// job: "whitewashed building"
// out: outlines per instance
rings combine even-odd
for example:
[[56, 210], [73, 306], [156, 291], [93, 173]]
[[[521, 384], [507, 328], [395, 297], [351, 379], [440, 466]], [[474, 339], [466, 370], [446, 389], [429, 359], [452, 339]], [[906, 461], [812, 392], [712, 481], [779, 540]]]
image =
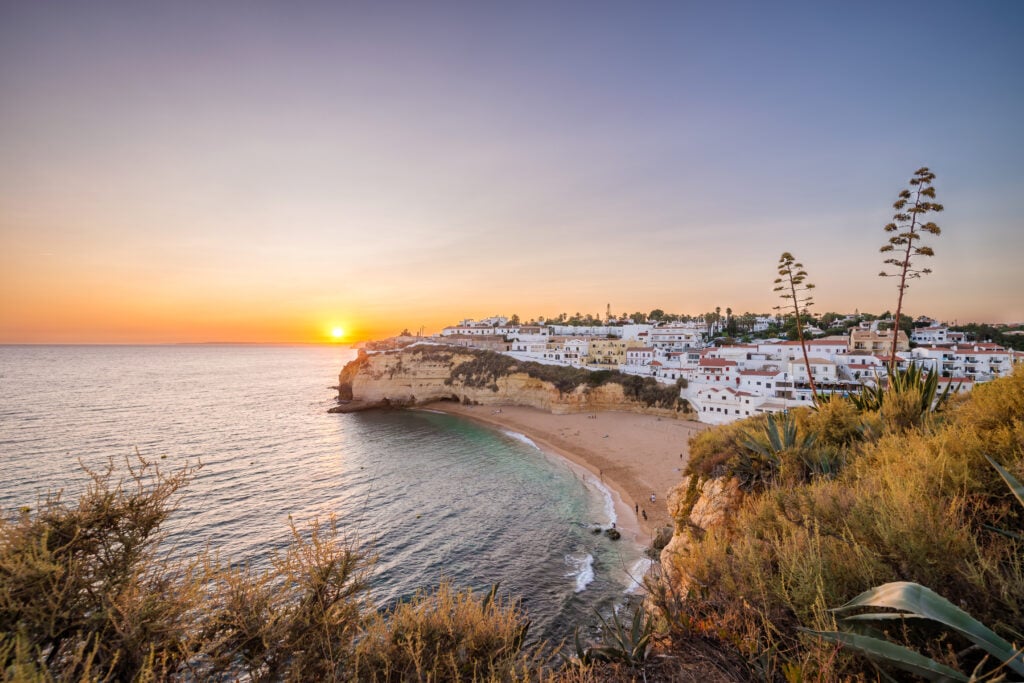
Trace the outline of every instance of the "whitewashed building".
[[673, 325], [672, 326], [656, 327], [649, 330], [649, 342], [652, 347], [659, 350], [667, 351], [671, 350], [678, 351], [702, 346], [702, 333], [700, 329], [691, 326]]
[[626, 365], [632, 368], [645, 367], [650, 365], [655, 359], [655, 350], [651, 347], [646, 346], [642, 347], [627, 348], [626, 353]]

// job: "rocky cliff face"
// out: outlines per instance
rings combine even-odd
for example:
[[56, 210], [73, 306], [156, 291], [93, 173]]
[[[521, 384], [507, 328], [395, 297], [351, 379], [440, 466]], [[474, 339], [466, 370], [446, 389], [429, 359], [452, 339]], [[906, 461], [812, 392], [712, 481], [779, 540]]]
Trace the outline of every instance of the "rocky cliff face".
[[445, 347], [420, 346], [392, 353], [366, 354], [361, 352], [358, 358], [346, 365], [339, 375], [339, 405], [331, 412], [353, 412], [374, 408], [403, 407], [419, 405], [441, 400], [448, 400], [483, 405], [516, 405], [533, 407], [558, 414], [607, 410], [623, 410], [675, 417], [676, 410], [650, 407], [625, 395], [622, 385], [611, 382], [596, 386], [581, 385], [567, 391], [561, 390], [552, 383], [515, 370], [515, 364], [511, 363], [511, 371], [483, 381], [478, 377], [453, 376], [453, 371], [461, 364], [480, 359], [480, 354]]
[[728, 531], [736, 511], [743, 502], [743, 493], [739, 486], [739, 480], [720, 478], [701, 481], [694, 475], [686, 476], [668, 495], [667, 504], [670, 514], [675, 521], [675, 528], [671, 540], [661, 551], [660, 562], [663, 575], [669, 584], [682, 595], [686, 595], [689, 579], [679, 568], [680, 561], [687, 556], [693, 543], [711, 531]]

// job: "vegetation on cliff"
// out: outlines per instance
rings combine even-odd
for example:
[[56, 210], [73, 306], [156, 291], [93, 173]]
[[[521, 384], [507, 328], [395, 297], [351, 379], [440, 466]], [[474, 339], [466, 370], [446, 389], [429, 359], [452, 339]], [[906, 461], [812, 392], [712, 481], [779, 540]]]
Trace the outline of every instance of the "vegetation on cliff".
[[625, 374], [615, 370], [605, 370], [593, 371], [575, 367], [519, 361], [506, 355], [487, 351], [471, 350], [472, 358], [453, 367], [448, 384], [457, 381], [466, 386], [479, 387], [494, 386], [497, 379], [517, 373], [523, 373], [530, 377], [552, 384], [561, 393], [570, 393], [579, 387], [592, 388], [608, 384], [622, 385], [624, 397], [640, 402], [649, 407], [672, 409], [680, 407], [679, 384], [665, 385], [652, 378]]
[[0, 521], [0, 681], [306, 680], [406, 681], [512, 680], [526, 670], [541, 672], [545, 661], [522, 647], [529, 623], [517, 605], [492, 594], [483, 596], [445, 586], [417, 595], [412, 601], [378, 613], [366, 592], [373, 559], [346, 542], [336, 520], [291, 528], [291, 542], [265, 570], [225, 563], [209, 552], [183, 561], [169, 561], [161, 545], [161, 528], [173, 511], [175, 497], [194, 472], [192, 467], [168, 474], [142, 461], [120, 479], [114, 469], [92, 474], [92, 483], [75, 505], [51, 495], [35, 513], [27, 509]]
[[[695, 478], [736, 477], [747, 492], [737, 513], [724, 525], [693, 531], [683, 550], [662, 559], [682, 582], [661, 585], [657, 591], [665, 628], [677, 652], [714, 643], [720, 652], [741, 651], [748, 674], [775, 680], [875, 680], [879, 674], [870, 660], [813, 632], [842, 632], [865, 622], [841, 620], [837, 610], [866, 590], [892, 582], [913, 582], [930, 588], [1020, 648], [1024, 643], [1024, 511], [990, 458], [1018, 481], [1024, 477], [1024, 371], [979, 387], [938, 414], [920, 399], [921, 386], [891, 395], [876, 410], [864, 410], [839, 397], [822, 404], [818, 410], [802, 409], [783, 419], [754, 418], [703, 432], [692, 440], [689, 470]], [[925, 620], [894, 618], [872, 626], [875, 638], [906, 646], [966, 676], [1002, 675], [1007, 669], [963, 636]], [[686, 529], [689, 508], [681, 504], [676, 527]]]
[[[621, 385], [625, 399], [638, 402], [650, 408], [673, 410], [686, 410], [689, 406], [679, 395], [684, 379], [672, 384], [663, 384], [652, 378], [625, 374], [615, 370], [603, 370], [593, 371], [581, 368], [517, 360], [507, 355], [485, 350], [424, 345], [407, 348], [386, 356], [395, 360], [388, 365], [389, 378], [403, 371], [405, 358], [418, 362], [450, 364], [450, 374], [445, 380], [445, 385], [498, 390], [497, 380], [519, 373], [554, 386], [560, 394], [572, 393], [581, 387], [585, 390], [611, 384]], [[353, 399], [351, 383], [356, 374], [370, 363], [369, 356], [361, 355], [343, 368], [340, 378], [339, 394], [344, 401]]]

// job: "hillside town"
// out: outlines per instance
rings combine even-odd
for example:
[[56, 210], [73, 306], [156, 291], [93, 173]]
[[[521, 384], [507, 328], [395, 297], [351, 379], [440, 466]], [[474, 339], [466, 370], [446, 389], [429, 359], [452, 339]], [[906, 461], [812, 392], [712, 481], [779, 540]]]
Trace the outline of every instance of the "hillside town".
[[996, 343], [974, 339], [932, 319], [917, 318], [909, 336], [904, 330], [893, 331], [891, 319], [864, 319], [855, 313], [833, 322], [846, 328], [847, 334], [827, 334], [810, 323], [804, 328], [807, 362], [800, 342], [782, 338], [784, 328], [774, 316], [748, 316], [745, 342], [724, 335], [727, 329], [719, 316], [687, 320], [635, 322], [633, 318], [588, 319], [586, 324], [571, 324], [563, 318], [520, 324], [517, 317], [496, 316], [480, 320], [465, 319], [429, 337], [408, 334], [364, 345], [370, 353], [422, 342], [494, 351], [525, 361], [598, 370], [612, 370], [653, 378], [662, 383], [675, 385], [701, 422], [720, 424], [762, 413], [779, 412], [813, 403], [811, 379], [818, 393], [849, 395], [884, 382], [890, 365], [893, 335], [897, 333], [895, 366], [902, 370], [914, 365], [939, 374], [940, 391], [968, 392], [979, 383], [1009, 374], [1016, 363], [1024, 362], [1024, 352], [1008, 349]]

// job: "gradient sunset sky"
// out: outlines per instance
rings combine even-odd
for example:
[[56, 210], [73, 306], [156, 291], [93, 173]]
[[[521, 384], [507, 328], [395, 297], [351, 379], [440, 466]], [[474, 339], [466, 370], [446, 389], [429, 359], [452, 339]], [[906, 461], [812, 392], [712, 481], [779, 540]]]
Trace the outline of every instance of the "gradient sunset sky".
[[776, 303], [771, 286], [780, 252], [793, 251], [817, 285], [817, 312], [895, 309], [895, 282], [878, 278], [892, 201], [919, 165], [935, 171], [943, 235], [934, 240], [933, 274], [913, 284], [904, 307], [945, 320], [1024, 321], [1024, 2], [401, 2], [4, 2], [0, 3], [0, 343], [110, 343], [209, 341], [319, 341], [340, 325], [352, 340], [502, 313], [524, 316], [662, 309], [695, 314], [715, 308], [767, 313]]

